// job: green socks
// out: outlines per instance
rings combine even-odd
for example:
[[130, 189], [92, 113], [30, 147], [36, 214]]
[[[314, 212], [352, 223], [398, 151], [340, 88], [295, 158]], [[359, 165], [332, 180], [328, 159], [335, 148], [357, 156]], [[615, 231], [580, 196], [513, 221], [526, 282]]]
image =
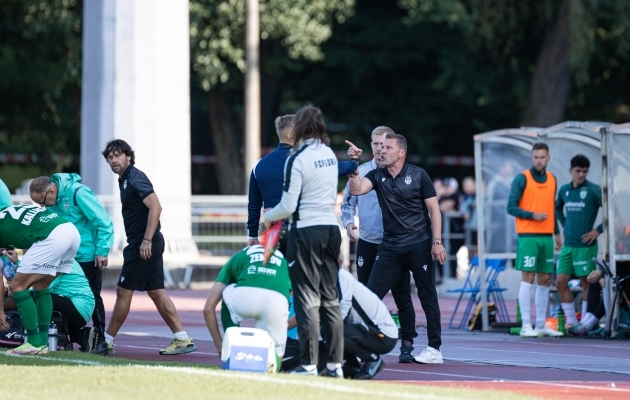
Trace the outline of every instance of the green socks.
[[52, 300], [49, 289], [47, 288], [39, 291], [34, 291], [36, 303], [37, 317], [37, 322], [39, 330], [39, 335], [40, 345], [48, 345], [48, 332], [51, 321], [53, 307]]
[[13, 298], [17, 306], [20, 317], [23, 325], [26, 330], [28, 337], [28, 343], [35, 347], [41, 346], [38, 325], [38, 314], [36, 306], [28, 290], [21, 291], [13, 292]]

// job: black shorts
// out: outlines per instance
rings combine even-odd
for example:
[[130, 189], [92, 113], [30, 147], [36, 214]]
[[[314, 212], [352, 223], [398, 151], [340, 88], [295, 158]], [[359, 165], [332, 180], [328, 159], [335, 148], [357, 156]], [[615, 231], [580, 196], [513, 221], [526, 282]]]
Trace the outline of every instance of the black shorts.
[[139, 252], [140, 244], [129, 244], [123, 251], [124, 262], [117, 286], [127, 290], [142, 291], [164, 289], [164, 283], [163, 256], [165, 245], [162, 235], [158, 232], [154, 235], [151, 250], [151, 257], [147, 260], [142, 259]]

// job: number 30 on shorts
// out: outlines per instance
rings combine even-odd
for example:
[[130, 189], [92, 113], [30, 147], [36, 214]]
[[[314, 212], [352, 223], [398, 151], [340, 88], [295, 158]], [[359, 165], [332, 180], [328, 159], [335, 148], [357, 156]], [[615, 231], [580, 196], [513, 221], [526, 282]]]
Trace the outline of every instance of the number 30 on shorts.
[[523, 265], [524, 267], [531, 268], [535, 266], [536, 264], [536, 257], [534, 256], [524, 256], [523, 259]]

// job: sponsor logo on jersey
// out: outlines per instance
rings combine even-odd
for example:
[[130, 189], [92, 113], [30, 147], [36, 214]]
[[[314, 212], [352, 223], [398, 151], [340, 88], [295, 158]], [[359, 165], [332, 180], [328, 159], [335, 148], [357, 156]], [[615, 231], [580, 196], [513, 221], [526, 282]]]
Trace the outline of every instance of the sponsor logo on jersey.
[[123, 183], [123, 189], [126, 189], [128, 181], [126, 179]]
[[383, 182], [387, 179], [385, 177], [382, 177], [382, 182]]
[[412, 181], [412, 179], [410, 175], [407, 175], [404, 180], [405, 184], [409, 185]]
[[421, 267], [423, 268], [426, 272], [428, 267], [426, 264]]
[[295, 262], [295, 261], [296, 260], [292, 261], [289, 263], [288, 264], [289, 267], [292, 267]]

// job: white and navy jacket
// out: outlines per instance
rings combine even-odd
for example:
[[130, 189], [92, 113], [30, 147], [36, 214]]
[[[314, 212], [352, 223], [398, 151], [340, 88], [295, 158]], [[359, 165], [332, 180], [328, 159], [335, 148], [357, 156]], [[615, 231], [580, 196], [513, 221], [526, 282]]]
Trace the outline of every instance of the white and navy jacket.
[[[341, 315], [344, 320], [349, 316], [348, 323], [364, 324], [367, 328], [371, 325], [375, 325], [381, 333], [390, 338], [398, 339], [398, 329], [388, 310], [383, 302], [371, 291], [357, 280], [346, 270], [339, 270], [340, 298], [340, 309]], [[365, 321], [353, 307], [353, 297], [366, 315], [372, 321]]]
[[279, 204], [264, 215], [266, 221], [273, 221], [280, 220], [290, 217], [291, 226], [299, 228], [320, 225], [338, 225], [335, 208], [338, 180], [338, 169], [336, 156], [330, 147], [315, 139], [309, 139], [300, 145], [298, 149], [287, 158], [284, 170], [284, 180], [282, 197]]

